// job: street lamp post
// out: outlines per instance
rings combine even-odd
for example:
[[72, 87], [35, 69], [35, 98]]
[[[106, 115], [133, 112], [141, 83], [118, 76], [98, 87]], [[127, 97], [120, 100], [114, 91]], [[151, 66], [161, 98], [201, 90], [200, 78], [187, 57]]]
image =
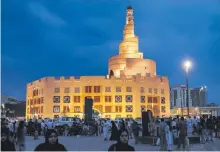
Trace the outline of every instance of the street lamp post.
[[181, 105], [181, 113], [183, 117], [183, 106], [182, 99], [180, 97]]
[[188, 77], [189, 69], [191, 66], [191, 62], [190, 61], [186, 61], [185, 60], [184, 65], [186, 76], [186, 93], [187, 107], [187, 111], [189, 117], [189, 92], [188, 81]]
[[188, 70], [186, 73], [186, 85], [187, 97], [186, 96], [187, 104], [187, 111], [189, 117], [189, 93], [188, 80]]

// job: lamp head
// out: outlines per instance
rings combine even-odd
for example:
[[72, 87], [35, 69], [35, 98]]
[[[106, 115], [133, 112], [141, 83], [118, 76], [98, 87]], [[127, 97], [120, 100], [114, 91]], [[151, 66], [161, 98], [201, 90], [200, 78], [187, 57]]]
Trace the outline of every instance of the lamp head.
[[188, 60], [184, 62], [184, 67], [188, 69], [191, 67], [191, 62]]
[[190, 60], [187, 60], [183, 62], [183, 69], [186, 70], [184, 71], [188, 73], [189, 70], [192, 66], [192, 64]]

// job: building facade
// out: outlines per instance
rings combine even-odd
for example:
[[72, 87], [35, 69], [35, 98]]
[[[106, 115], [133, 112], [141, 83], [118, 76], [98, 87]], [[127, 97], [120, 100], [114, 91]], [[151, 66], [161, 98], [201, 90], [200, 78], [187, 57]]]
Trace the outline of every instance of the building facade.
[[195, 107], [201, 107], [206, 106], [207, 102], [207, 87], [205, 86], [203, 87], [195, 88], [191, 89], [191, 95], [190, 93], [192, 101], [192, 106]]
[[[170, 95], [171, 103], [171, 108], [176, 108], [187, 107], [187, 99], [186, 101], [187, 94], [187, 90], [185, 85], [178, 85], [180, 86], [171, 87]], [[202, 107], [206, 105], [207, 101], [207, 88], [205, 87], [202, 87], [198, 88], [189, 88], [189, 107]]]
[[[171, 109], [174, 108], [176, 108], [187, 107], [187, 98], [186, 100], [187, 94], [187, 90], [185, 85], [178, 85], [180, 86], [171, 87], [170, 92], [170, 101]], [[190, 94], [191, 89], [189, 87], [189, 107], [192, 107], [192, 100]]]
[[63, 116], [74, 116], [83, 117], [85, 101], [85, 97], [90, 97], [94, 100], [93, 109], [101, 115], [99, 116], [104, 118], [129, 117], [141, 117], [141, 111], [152, 110], [154, 116], [170, 116], [170, 90], [168, 78], [163, 76], [158, 76], [156, 73], [156, 62], [152, 60], [143, 58], [143, 53], [139, 51], [138, 38], [134, 33], [134, 24], [133, 9], [129, 6], [126, 13], [126, 24], [124, 28], [124, 36], [122, 41], [119, 46], [119, 54], [110, 58], [109, 61], [108, 76], [102, 76], [60, 77], [46, 77], [27, 84], [26, 105], [26, 118], [29, 119], [35, 116], [36, 117], [51, 118]]

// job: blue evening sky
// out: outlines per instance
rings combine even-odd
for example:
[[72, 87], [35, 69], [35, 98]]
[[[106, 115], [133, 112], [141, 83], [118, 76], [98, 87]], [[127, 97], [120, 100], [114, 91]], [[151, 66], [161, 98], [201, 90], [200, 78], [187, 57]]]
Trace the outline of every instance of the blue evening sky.
[[[118, 54], [118, 47], [119, 43], [122, 39], [126, 8], [129, 3], [128, 0], [2, 0], [2, 50], [1, 54], [2, 72], [2, 93], [15, 97], [21, 100], [25, 99], [26, 84], [30, 82], [46, 76], [68, 76], [107, 75], [108, 61], [108, 57]], [[220, 0], [130, 0], [134, 10], [135, 24], [135, 32], [139, 36], [140, 48], [146, 58], [154, 59], [157, 63], [157, 74], [169, 77], [171, 86], [185, 83], [185, 78], [181, 63], [184, 59], [191, 59], [193, 62], [193, 67], [190, 71], [189, 82], [190, 87], [199, 87], [202, 85], [208, 85], [208, 95], [209, 101], [213, 102], [220, 103], [220, 59]]]

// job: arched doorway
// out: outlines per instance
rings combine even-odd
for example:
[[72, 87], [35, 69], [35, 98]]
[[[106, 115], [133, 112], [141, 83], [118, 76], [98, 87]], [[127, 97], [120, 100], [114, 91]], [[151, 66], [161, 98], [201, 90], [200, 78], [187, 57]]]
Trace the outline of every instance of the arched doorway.
[[112, 76], [114, 76], [114, 73], [111, 69], [109, 75], [111, 79]]

